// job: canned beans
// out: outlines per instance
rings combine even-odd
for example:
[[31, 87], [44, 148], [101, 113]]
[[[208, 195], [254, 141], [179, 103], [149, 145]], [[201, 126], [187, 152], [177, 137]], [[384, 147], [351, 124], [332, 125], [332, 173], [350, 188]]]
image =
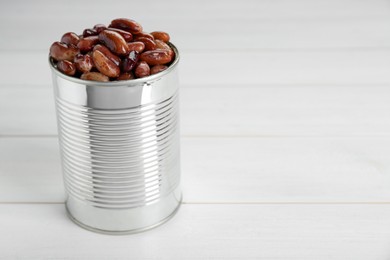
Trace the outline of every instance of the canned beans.
[[99, 81], [104, 82], [113, 81], [130, 80], [156, 74], [166, 70], [174, 59], [175, 53], [172, 49], [169, 44], [170, 37], [168, 33], [161, 31], [156, 31], [149, 33], [144, 31], [142, 25], [133, 20], [125, 18], [119, 18], [111, 21], [109, 26], [102, 24], [96, 24], [91, 28], [87, 28], [79, 35], [73, 32], [68, 32], [64, 34], [59, 42], [54, 42], [50, 48], [50, 56], [59, 71], [69, 76], [76, 77], [85, 80]]

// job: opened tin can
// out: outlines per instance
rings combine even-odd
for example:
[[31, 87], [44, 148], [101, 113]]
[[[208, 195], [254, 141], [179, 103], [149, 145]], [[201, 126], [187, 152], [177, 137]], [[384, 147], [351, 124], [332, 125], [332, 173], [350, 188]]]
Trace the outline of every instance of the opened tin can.
[[87, 81], [65, 75], [57, 70], [52, 60], [50, 60], [54, 88], [62, 166], [66, 195], [66, 208], [71, 219], [82, 227], [95, 231], [116, 234], [137, 232], [152, 228], [170, 219], [178, 209], [181, 202], [180, 179], [180, 156], [179, 111], [178, 107], [179, 89], [177, 68], [180, 54], [171, 43], [172, 48], [175, 52], [175, 59], [166, 71], [143, 78], [123, 81], [103, 82]]

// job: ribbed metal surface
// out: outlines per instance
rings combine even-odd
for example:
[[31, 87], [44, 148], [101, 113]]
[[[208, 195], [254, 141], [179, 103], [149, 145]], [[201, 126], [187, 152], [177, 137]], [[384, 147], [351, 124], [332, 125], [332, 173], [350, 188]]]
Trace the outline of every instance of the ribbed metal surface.
[[148, 104], [128, 109], [100, 110], [72, 104], [57, 97], [56, 102], [65, 185], [68, 195], [85, 202], [95, 207], [111, 209], [125, 209], [148, 205], [157, 201], [162, 197], [172, 192], [179, 185], [179, 142], [177, 100], [177, 93], [173, 96], [158, 103]]

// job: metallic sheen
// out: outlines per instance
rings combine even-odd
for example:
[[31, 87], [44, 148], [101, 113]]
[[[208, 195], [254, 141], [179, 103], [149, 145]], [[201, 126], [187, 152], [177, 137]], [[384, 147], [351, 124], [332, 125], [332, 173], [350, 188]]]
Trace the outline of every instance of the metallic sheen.
[[179, 89], [177, 71], [179, 56], [177, 49], [171, 45], [176, 54], [175, 60], [166, 71], [147, 77], [134, 80], [110, 82], [101, 82], [87, 81], [67, 76], [57, 70], [51, 59], [50, 63], [52, 71], [64, 181], [67, 194], [66, 207], [71, 219], [87, 229], [107, 233], [131, 233], [145, 230], [160, 224], [169, 219], [177, 210], [181, 202], [180, 181], [180, 162], [178, 93]]

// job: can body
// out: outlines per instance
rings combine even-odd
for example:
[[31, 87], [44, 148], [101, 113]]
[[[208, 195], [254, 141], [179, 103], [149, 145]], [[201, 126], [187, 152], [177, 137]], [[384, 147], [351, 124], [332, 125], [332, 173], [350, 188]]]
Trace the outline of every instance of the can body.
[[179, 112], [178, 106], [179, 92], [177, 65], [179, 56], [175, 48], [176, 60], [166, 71], [142, 79], [102, 83], [71, 78], [58, 72], [51, 62], [53, 81], [64, 183], [66, 192], [66, 207], [71, 219], [83, 227], [96, 231], [111, 233], [128, 233], [141, 231], [159, 225], [174, 215], [181, 202], [180, 179], [180, 157]]

